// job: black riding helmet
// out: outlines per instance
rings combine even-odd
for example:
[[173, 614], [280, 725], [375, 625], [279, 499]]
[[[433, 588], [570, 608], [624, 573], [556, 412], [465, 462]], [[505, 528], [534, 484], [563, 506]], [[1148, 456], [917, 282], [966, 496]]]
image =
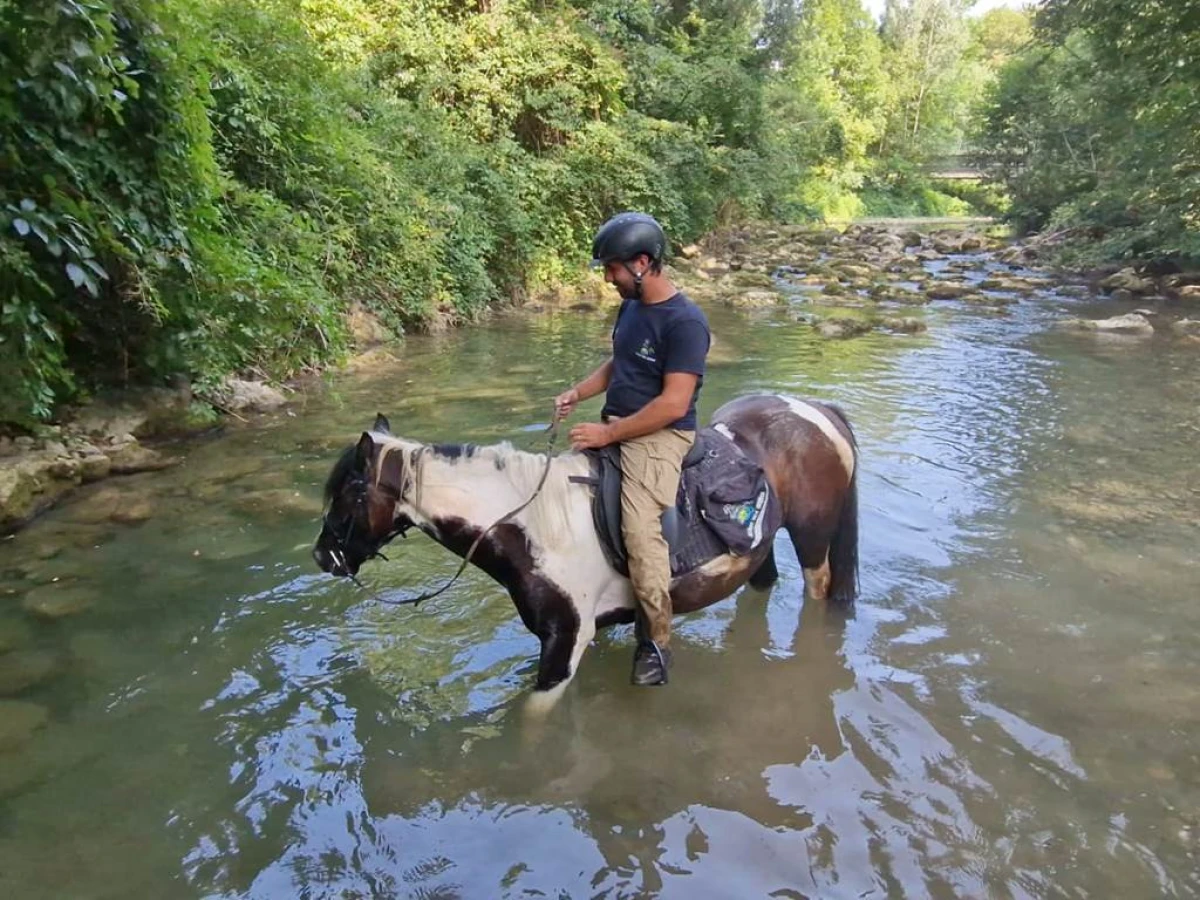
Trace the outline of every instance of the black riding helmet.
[[592, 267], [601, 266], [613, 261], [626, 262], [644, 253], [654, 264], [661, 264], [664, 257], [666, 242], [664, 231], [654, 218], [644, 213], [624, 212], [612, 217], [600, 227], [594, 238], [592, 252]]

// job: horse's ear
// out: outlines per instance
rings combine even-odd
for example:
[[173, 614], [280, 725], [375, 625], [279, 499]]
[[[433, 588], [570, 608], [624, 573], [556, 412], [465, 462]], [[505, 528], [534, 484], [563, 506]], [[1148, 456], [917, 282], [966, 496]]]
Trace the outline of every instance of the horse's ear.
[[377, 413], [375, 421], [371, 429], [376, 433], [391, 434], [390, 425], [387, 418], [381, 413]]
[[374, 457], [375, 443], [370, 433], [363, 432], [356, 447], [355, 466], [356, 471], [364, 473], [369, 469]]

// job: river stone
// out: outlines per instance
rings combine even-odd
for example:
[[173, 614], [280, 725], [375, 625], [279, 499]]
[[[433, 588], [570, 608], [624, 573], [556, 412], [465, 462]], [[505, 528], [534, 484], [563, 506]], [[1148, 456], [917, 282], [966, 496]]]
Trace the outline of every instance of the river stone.
[[52, 677], [58, 668], [58, 659], [53, 653], [44, 650], [30, 649], [22, 649], [0, 655], [0, 697], [16, 695]]
[[930, 300], [953, 300], [962, 298], [970, 292], [968, 287], [964, 285], [948, 283], [939, 283], [926, 288], [925, 293]]
[[1193, 335], [1200, 335], [1200, 320], [1182, 319], [1172, 323], [1171, 327], [1174, 332], [1178, 334]]
[[1025, 279], [1001, 277], [989, 277], [979, 282], [977, 287], [982, 290], [998, 291], [1018, 293], [1031, 293], [1037, 288]]
[[781, 295], [770, 291], [753, 290], [726, 297], [725, 303], [736, 308], [760, 308], [774, 306], [784, 301]]
[[1155, 284], [1153, 280], [1141, 277], [1131, 268], [1126, 268], [1100, 281], [1100, 288], [1111, 293], [1120, 290], [1128, 291], [1132, 294], [1149, 294], [1155, 292]]
[[872, 288], [868, 295], [878, 302], [887, 302], [911, 305], [923, 305], [929, 302], [929, 298], [922, 294], [892, 285], [879, 285]]
[[55, 620], [78, 614], [93, 605], [95, 596], [93, 592], [77, 584], [69, 582], [57, 582], [34, 588], [27, 593], [22, 600], [22, 608], [31, 615], [45, 620]]
[[889, 317], [882, 320], [880, 324], [890, 330], [899, 333], [910, 334], [914, 334], [926, 331], [927, 327], [926, 323], [920, 319], [913, 317]]
[[57, 501], [63, 494], [73, 490], [77, 482], [77, 476], [57, 477], [54, 473], [64, 469], [55, 458], [42, 455], [9, 457], [0, 462], [0, 527], [10, 527], [25, 521]]
[[80, 458], [78, 472], [83, 483], [88, 483], [104, 479], [110, 474], [112, 467], [112, 461], [106, 454], [99, 452], [86, 453]]
[[251, 411], [258, 412], [274, 410], [287, 403], [287, 399], [280, 391], [264, 383], [227, 378], [222, 383], [216, 392], [214, 398], [218, 404], [226, 410], [234, 412]]
[[1152, 334], [1154, 330], [1150, 322], [1143, 316], [1132, 313], [1099, 320], [1091, 320], [1075, 318], [1063, 320], [1059, 326], [1071, 330], [1101, 332], [1146, 336]]
[[906, 246], [905, 240], [900, 236], [896, 234], [888, 232], [884, 232], [872, 238], [870, 242], [874, 247], [891, 254], [898, 254], [902, 253]]
[[0, 700], [0, 753], [18, 749], [30, 740], [34, 733], [45, 726], [49, 719], [48, 710], [41, 705], [24, 701]]
[[877, 270], [869, 266], [852, 263], [838, 263], [833, 267], [839, 274], [850, 279], [869, 279], [875, 276]]
[[824, 337], [837, 339], [855, 337], [870, 332], [873, 327], [872, 323], [863, 319], [834, 318], [821, 321], [815, 326], [818, 333]]

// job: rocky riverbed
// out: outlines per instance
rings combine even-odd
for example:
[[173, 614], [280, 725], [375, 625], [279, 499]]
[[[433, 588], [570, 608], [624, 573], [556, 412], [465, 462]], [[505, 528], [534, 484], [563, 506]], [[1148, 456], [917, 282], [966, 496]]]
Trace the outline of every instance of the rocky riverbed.
[[[1200, 272], [1155, 277], [1127, 268], [1081, 274], [1055, 271], [1040, 264], [1042, 249], [1036, 241], [1020, 245], [986, 232], [956, 228], [927, 231], [908, 226], [855, 224], [845, 229], [798, 227], [732, 229], [716, 233], [701, 244], [687, 246], [673, 263], [676, 278], [696, 300], [747, 310], [788, 308], [796, 320], [831, 340], [852, 338], [875, 331], [911, 335], [926, 330], [923, 309], [932, 304], [966, 304], [1001, 315], [1006, 307], [1052, 287], [1061, 296], [1109, 298], [1124, 309], [1107, 317], [1063, 317], [1061, 327], [1112, 340], [1147, 338], [1157, 333], [1200, 344]], [[229, 380], [215, 396], [199, 402], [187, 388], [149, 390], [89, 405], [33, 436], [0, 439], [0, 532], [11, 532], [82, 485], [105, 478], [168, 467], [179, 461], [170, 439], [211, 428], [217, 423], [281, 408], [288, 400], [278, 389], [262, 383]], [[526, 304], [528, 313], [563, 304], [585, 308], [613, 302], [616, 296], [596, 278], [581, 288]], [[364, 351], [384, 334], [363, 310], [355, 310], [352, 326]], [[352, 368], [363, 368], [392, 359], [392, 349], [377, 346], [351, 361]]]

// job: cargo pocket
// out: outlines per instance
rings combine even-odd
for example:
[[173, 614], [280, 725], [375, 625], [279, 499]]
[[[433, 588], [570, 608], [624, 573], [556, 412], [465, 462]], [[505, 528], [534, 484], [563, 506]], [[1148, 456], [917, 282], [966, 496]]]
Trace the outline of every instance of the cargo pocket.
[[669, 451], [664, 452], [657, 449], [650, 449], [647, 460], [647, 479], [644, 483], [655, 499], [664, 509], [675, 505], [680, 478], [680, 467], [682, 456], [676, 457]]

